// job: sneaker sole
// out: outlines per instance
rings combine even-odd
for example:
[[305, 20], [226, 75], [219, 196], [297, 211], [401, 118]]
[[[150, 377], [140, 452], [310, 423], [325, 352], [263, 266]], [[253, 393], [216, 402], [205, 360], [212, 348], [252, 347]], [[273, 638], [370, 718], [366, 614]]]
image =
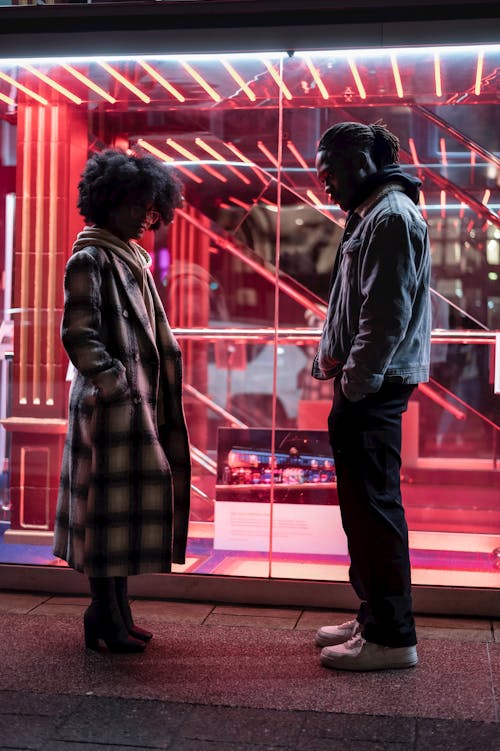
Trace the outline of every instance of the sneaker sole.
[[418, 663], [418, 658], [414, 661], [402, 663], [400, 662], [386, 663], [378, 665], [364, 665], [358, 661], [355, 662], [354, 659], [346, 658], [340, 658], [336, 660], [329, 661], [326, 657], [321, 659], [321, 664], [327, 668], [340, 670], [364, 672], [381, 670], [404, 669], [415, 667]]

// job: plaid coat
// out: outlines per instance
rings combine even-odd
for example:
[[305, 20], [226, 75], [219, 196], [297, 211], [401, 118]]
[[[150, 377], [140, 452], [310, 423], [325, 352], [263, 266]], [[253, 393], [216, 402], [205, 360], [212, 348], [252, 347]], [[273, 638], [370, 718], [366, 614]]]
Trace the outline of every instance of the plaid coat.
[[[68, 262], [65, 275], [65, 306], [61, 329], [63, 344], [75, 368], [69, 401], [68, 431], [63, 456], [55, 525], [54, 554], [67, 561], [72, 568], [94, 577], [170, 572], [172, 563], [184, 563], [188, 525], [190, 489], [189, 441], [181, 401], [181, 353], [171, 331], [160, 299], [149, 271], [146, 278], [153, 298], [156, 322], [156, 338], [153, 332], [140, 288], [129, 266], [109, 249], [90, 246], [74, 253]], [[156, 417], [158, 388], [163, 392], [166, 424], [158, 429]]]

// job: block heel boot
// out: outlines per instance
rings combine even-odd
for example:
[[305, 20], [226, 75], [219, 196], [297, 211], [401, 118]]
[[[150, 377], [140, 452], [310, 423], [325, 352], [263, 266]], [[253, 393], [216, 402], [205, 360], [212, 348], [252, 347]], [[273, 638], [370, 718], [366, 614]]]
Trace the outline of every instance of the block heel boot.
[[125, 625], [129, 634], [136, 639], [145, 642], [150, 641], [153, 636], [151, 632], [140, 627], [134, 624], [127, 592], [128, 592], [128, 585], [126, 577], [115, 577], [115, 584], [118, 606]]
[[92, 602], [84, 614], [84, 634], [86, 647], [95, 651], [99, 651], [99, 641], [103, 640], [110, 652], [121, 653], [138, 653], [144, 651], [145, 645], [144, 641], [133, 638], [128, 632], [119, 609], [116, 594], [114, 578], [109, 577], [89, 577], [89, 581], [92, 598]]

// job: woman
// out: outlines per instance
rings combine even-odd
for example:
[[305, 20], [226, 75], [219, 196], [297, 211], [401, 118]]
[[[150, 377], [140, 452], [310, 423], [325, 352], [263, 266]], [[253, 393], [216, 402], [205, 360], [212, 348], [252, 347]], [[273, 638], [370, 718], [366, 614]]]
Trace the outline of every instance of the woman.
[[89, 225], [78, 235], [65, 271], [65, 302], [61, 330], [62, 342], [75, 369], [70, 392], [68, 430], [63, 457], [55, 526], [54, 554], [89, 577], [92, 601], [84, 616], [85, 645], [96, 650], [100, 638], [114, 652], [141, 652], [153, 634], [134, 625], [127, 597], [127, 576], [137, 574], [170, 572], [172, 563], [184, 563], [189, 511], [190, 473], [189, 446], [181, 399], [181, 353], [170, 328], [150, 272], [150, 255], [135, 242], [148, 230], [170, 222], [181, 201], [180, 185], [166, 167], [152, 157], [130, 156], [119, 151], [108, 150], [90, 157], [79, 184], [78, 209]]

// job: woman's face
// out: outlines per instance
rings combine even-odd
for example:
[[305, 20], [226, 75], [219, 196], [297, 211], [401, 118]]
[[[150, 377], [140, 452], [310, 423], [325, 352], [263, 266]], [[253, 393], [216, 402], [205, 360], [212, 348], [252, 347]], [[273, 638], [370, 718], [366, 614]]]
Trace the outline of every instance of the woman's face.
[[126, 202], [110, 211], [107, 221], [102, 228], [107, 230], [122, 240], [127, 241], [131, 239], [138, 239], [157, 222], [160, 217], [159, 213], [155, 210], [151, 204], [146, 206], [135, 203], [130, 203]]

